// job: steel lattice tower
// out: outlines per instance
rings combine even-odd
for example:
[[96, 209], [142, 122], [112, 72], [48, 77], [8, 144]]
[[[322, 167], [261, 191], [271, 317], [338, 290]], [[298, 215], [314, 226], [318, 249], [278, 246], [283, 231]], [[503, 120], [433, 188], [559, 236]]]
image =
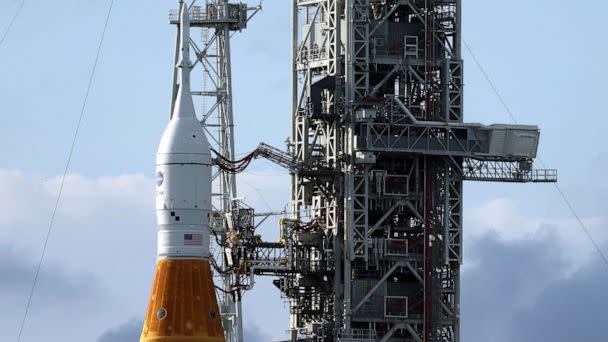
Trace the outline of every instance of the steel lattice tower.
[[536, 154], [539, 132], [535, 126], [463, 124], [463, 63], [461, 53], [461, 0], [293, 0], [293, 127], [291, 153], [300, 168], [292, 176], [292, 201], [297, 220], [307, 216], [322, 223], [321, 228], [329, 239], [300, 258], [311, 266], [285, 279], [281, 289], [291, 299], [292, 341], [300, 336], [315, 341], [459, 341], [460, 267], [462, 260], [462, 184], [464, 180], [519, 182], [556, 181], [554, 170], [532, 170], [532, 161]]

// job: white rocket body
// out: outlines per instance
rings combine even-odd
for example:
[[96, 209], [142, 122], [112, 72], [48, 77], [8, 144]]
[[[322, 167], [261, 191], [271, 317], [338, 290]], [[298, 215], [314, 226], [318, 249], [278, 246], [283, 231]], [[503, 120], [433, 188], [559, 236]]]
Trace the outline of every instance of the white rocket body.
[[178, 65], [181, 69], [181, 81], [172, 117], [162, 137], [157, 154], [157, 183], [156, 206], [158, 229], [158, 258], [209, 258], [209, 219], [211, 208], [212, 161], [208, 141], [201, 124], [196, 117], [190, 89], [189, 30], [187, 11], [183, 11], [185, 24], [181, 32], [181, 60]]
[[190, 89], [189, 34], [190, 29], [188, 8], [184, 0], [180, 0], [181, 23], [180, 28], [181, 59], [177, 66], [181, 69], [181, 80], [172, 117], [161, 139], [157, 154], [157, 181], [156, 208], [158, 227], [158, 257], [152, 290], [140, 342], [225, 342], [218, 303], [212, 275], [209, 250], [210, 240], [209, 218], [211, 211], [212, 160], [207, 139], [201, 124], [196, 117]]

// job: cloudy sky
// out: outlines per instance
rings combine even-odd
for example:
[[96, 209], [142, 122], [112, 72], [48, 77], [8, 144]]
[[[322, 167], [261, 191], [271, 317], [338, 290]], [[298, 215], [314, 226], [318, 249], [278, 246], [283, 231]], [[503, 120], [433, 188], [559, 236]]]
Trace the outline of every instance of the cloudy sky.
[[[168, 10], [174, 7], [174, 1], [143, 2], [117, 1], [47, 254], [21, 341], [26, 342], [41, 340], [115, 342], [136, 341], [147, 304], [155, 260], [154, 154], [168, 114], [174, 28], [166, 24]], [[79, 112], [108, 2], [100, 0], [70, 0], [61, 2], [28, 1], [4, 44], [0, 48], [0, 207], [0, 321], [0, 341], [15, 341]], [[541, 158], [548, 166], [560, 169], [560, 184], [602, 249], [608, 253], [608, 186], [604, 180], [608, 162], [608, 147], [601, 128], [608, 124], [605, 101], [607, 70], [604, 19], [608, 2], [592, 0], [581, 6], [557, 6], [554, 1], [500, 1], [464, 0], [464, 36], [493, 79], [520, 122], [542, 126]], [[608, 270], [551, 185], [513, 185], [469, 183], [465, 185], [465, 256], [462, 286], [462, 337], [467, 342], [497, 341], [504, 342], [602, 340], [608, 317], [604, 312], [608, 298], [603, 292], [608, 280]], [[280, 147], [289, 134], [290, 8], [286, 0], [265, 0], [264, 10], [244, 33], [233, 36], [237, 152], [248, 152], [261, 140]], [[245, 297], [245, 323], [247, 342], [280, 340], [288, 326], [287, 308], [267, 278]], [[282, 209], [289, 200], [289, 179], [283, 171], [266, 162], [256, 161], [247, 174], [239, 177], [239, 189], [247, 201], [262, 211]], [[466, 121], [487, 123], [510, 122], [509, 117], [466, 52]], [[6, 26], [19, 1], [0, 0], [0, 33]], [[268, 240], [275, 238], [276, 225], [273, 221], [263, 228]]]

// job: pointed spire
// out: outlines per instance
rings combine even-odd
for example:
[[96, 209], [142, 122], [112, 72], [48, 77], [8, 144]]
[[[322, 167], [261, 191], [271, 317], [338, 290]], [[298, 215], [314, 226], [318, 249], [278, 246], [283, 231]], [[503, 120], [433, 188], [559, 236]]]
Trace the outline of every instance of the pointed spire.
[[181, 69], [180, 74], [181, 75], [180, 86], [178, 92], [174, 109], [173, 117], [196, 117], [191, 93], [190, 88], [190, 71], [191, 67], [190, 56], [190, 24], [189, 11], [188, 7], [183, 0], [179, 0], [180, 10], [180, 58], [176, 67]]

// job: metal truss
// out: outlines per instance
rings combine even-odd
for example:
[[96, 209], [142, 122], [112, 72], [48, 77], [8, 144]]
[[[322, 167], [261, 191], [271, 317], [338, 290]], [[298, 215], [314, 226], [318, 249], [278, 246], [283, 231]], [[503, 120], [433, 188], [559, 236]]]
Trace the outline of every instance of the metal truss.
[[[536, 126], [502, 125], [483, 125], [463, 122], [463, 63], [461, 57], [461, 0], [293, 0], [292, 136], [286, 153], [262, 143], [256, 154], [288, 169], [292, 178], [292, 218], [280, 220], [282, 235], [279, 243], [267, 243], [255, 236], [255, 224], [236, 225], [237, 239], [228, 239], [231, 264], [238, 265], [238, 281], [247, 288], [253, 285], [253, 275], [276, 276], [275, 284], [289, 301], [291, 321], [289, 341], [344, 342], [385, 341], [460, 342], [460, 272], [463, 238], [463, 181], [534, 182], [555, 182], [557, 177], [556, 170], [534, 170], [531, 165], [536, 156], [540, 133]], [[243, 210], [245, 217], [254, 216]]]
[[492, 182], [537, 183], [552, 183], [557, 181], [558, 171], [554, 169], [545, 169], [537, 170], [533, 169], [531, 163], [519, 161], [491, 161], [466, 158], [464, 160], [462, 179], [467, 180]]
[[[489, 160], [494, 159], [509, 159], [530, 160], [536, 157], [536, 148], [539, 135], [538, 127], [530, 126], [518, 126], [514, 125], [494, 127], [475, 124], [466, 125], [436, 124], [428, 124], [423, 122], [418, 124], [365, 123], [361, 125], [363, 131], [357, 141], [357, 149], [364, 150], [391, 152], [412, 153], [439, 156], [469, 157]], [[512, 132], [525, 132], [531, 143], [518, 150], [510, 150], [503, 139]], [[500, 133], [500, 143], [495, 136]], [[512, 140], [519, 139], [519, 136], [514, 136]]]

